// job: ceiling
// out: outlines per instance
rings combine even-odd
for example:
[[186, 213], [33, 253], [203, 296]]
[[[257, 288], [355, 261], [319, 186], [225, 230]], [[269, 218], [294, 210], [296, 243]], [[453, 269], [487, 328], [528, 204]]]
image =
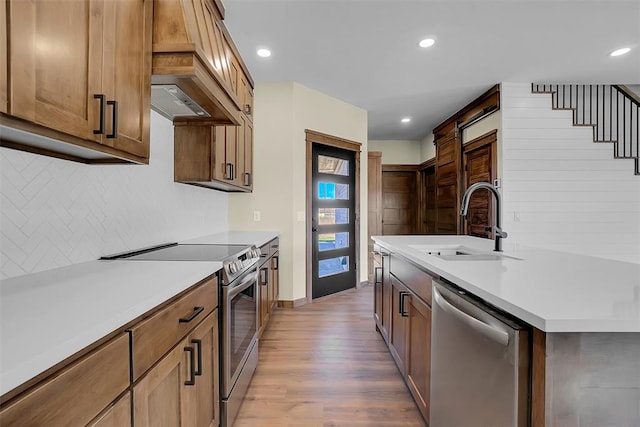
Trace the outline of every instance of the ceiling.
[[[369, 140], [419, 140], [445, 119], [498, 82], [609, 83], [640, 84], [640, 0], [627, 1], [457, 0], [224, 0], [226, 11], [225, 22], [256, 83], [294, 81], [367, 110]], [[610, 58], [609, 52], [624, 46], [632, 47], [630, 54]], [[435, 45], [428, 49], [419, 48], [418, 41], [430, 36], [436, 39]], [[257, 57], [256, 49], [267, 46], [273, 53], [269, 58]], [[400, 123], [402, 117], [412, 117], [411, 123]]]

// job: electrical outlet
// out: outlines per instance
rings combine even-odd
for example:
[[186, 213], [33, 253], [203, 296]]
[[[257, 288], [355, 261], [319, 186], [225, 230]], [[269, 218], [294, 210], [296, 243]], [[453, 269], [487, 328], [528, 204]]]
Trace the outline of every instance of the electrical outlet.
[[516, 222], [520, 222], [520, 213], [518, 212], [514, 212], [513, 215], [513, 221]]
[[253, 219], [256, 223], [257, 222], [261, 221], [261, 212], [257, 210], [256, 209], [253, 213]]
[[305, 212], [301, 211], [297, 211], [297, 221], [300, 222], [304, 222], [305, 220]]

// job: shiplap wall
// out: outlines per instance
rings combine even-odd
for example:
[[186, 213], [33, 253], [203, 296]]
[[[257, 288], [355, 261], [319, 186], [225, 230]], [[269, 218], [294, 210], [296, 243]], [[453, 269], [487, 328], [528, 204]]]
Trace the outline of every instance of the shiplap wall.
[[8, 278], [96, 259], [103, 255], [227, 230], [227, 194], [216, 191], [173, 182], [173, 127], [170, 121], [152, 111], [151, 122], [151, 156], [149, 165], [86, 165], [8, 149], [0, 147], [0, 252], [0, 278]]
[[571, 111], [552, 110], [550, 94], [532, 94], [530, 84], [503, 83], [501, 88], [504, 221], [504, 228], [509, 234], [509, 240], [529, 245], [640, 263], [640, 176], [634, 176], [633, 160], [613, 158], [613, 146], [607, 143], [593, 143], [591, 127], [573, 127]]

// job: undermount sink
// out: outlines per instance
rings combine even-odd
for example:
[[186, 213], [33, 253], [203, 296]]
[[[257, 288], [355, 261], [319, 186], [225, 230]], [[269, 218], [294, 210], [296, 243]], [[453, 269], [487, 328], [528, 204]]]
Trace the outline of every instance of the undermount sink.
[[480, 251], [459, 245], [409, 245], [409, 247], [418, 251], [449, 261], [498, 261], [506, 259], [522, 260], [519, 258], [509, 256], [502, 253], [490, 251]]

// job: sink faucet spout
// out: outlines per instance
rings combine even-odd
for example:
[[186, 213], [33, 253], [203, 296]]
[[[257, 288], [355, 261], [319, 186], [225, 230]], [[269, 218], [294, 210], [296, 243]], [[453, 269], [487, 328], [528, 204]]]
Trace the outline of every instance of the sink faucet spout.
[[495, 242], [494, 251], [501, 252], [502, 250], [502, 239], [507, 237], [507, 233], [501, 229], [501, 196], [494, 186], [487, 182], [479, 182], [470, 186], [466, 191], [462, 199], [460, 215], [464, 218], [466, 218], [468, 212], [471, 195], [477, 190], [483, 188], [488, 190], [495, 196], [496, 202], [496, 226], [489, 228], [495, 232]]

